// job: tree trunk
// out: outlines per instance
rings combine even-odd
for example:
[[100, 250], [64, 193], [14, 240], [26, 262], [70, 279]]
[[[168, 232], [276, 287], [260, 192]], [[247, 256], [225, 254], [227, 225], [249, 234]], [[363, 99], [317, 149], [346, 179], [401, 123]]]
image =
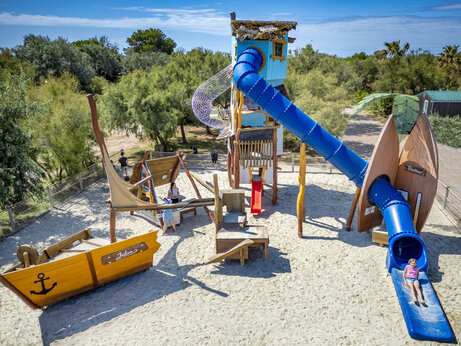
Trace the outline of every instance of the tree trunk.
[[212, 135], [211, 131], [208, 125], [206, 125], [206, 132], [208, 135]]
[[182, 141], [183, 144], [187, 144], [187, 141], [185, 133], [183, 121], [181, 119], [180, 124], [180, 126]]

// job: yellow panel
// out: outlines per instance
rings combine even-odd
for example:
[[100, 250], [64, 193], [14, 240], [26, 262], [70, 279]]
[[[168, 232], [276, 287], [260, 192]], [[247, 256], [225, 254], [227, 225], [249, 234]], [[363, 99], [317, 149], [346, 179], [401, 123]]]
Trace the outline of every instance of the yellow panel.
[[[85, 287], [92, 287], [93, 282], [85, 252], [83, 253], [59, 260], [53, 261], [2, 275], [7, 280], [33, 302], [39, 306], [45, 306], [52, 303], [86, 290]], [[36, 294], [30, 292], [32, 291], [37, 293], [44, 292], [43, 288], [50, 290], [44, 294]], [[43, 286], [40, 280], [43, 279]]]
[[153, 260], [153, 254], [159, 249], [160, 245], [157, 241], [157, 235], [158, 231], [156, 231], [118, 242], [91, 251], [97, 279], [100, 284], [108, 282], [135, 272], [137, 268], [151, 264]]

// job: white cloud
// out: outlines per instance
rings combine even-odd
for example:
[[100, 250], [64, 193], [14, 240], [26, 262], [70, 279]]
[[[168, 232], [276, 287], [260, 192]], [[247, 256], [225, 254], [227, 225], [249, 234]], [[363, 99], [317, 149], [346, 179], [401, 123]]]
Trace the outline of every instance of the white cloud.
[[297, 29], [290, 35], [296, 38], [295, 46], [303, 47], [307, 44], [312, 44], [313, 48], [322, 52], [347, 56], [357, 52], [364, 51], [369, 54], [384, 47], [384, 42], [399, 40], [403, 43], [410, 43], [410, 49], [416, 49], [420, 48], [434, 52], [440, 52], [444, 45], [461, 44], [461, 19], [450, 17], [410, 17], [400, 16], [398, 17], [386, 17], [360, 18], [316, 24], [298, 24]]
[[428, 9], [438, 11], [457, 10], [461, 10], [461, 3], [452, 3], [454, 4], [444, 5], [431, 7]]
[[[22, 26], [26, 25], [31, 26], [57, 26], [80, 27], [119, 28], [140, 28], [159, 27], [165, 30], [179, 30], [204, 33], [212, 35], [230, 35], [229, 17], [212, 10], [170, 10], [158, 10], [158, 14], [151, 17], [137, 18], [132, 17], [114, 18], [94, 19], [74, 17], [62, 17], [46, 15], [35, 15], [23, 14], [15, 15], [6, 12], [0, 13], [0, 25]], [[154, 9], [149, 9], [155, 13]]]

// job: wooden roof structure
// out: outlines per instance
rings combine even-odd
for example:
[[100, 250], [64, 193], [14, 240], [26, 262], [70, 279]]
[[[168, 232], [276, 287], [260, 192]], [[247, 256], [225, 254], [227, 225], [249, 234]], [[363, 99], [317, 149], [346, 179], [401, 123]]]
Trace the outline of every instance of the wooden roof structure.
[[[297, 22], [273, 21], [265, 21], [243, 20], [231, 20], [231, 25], [232, 35], [237, 37], [240, 42], [244, 40], [264, 40], [283, 39], [288, 32], [293, 29], [296, 29]], [[290, 43], [294, 42], [294, 38], [289, 38]]]

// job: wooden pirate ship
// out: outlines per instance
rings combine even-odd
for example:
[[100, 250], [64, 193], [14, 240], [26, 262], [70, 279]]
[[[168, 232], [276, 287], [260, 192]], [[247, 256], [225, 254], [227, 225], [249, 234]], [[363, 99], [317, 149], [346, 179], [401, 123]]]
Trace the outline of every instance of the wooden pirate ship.
[[20, 261], [0, 275], [0, 282], [14, 292], [29, 306], [34, 309], [40, 308], [90, 290], [107, 283], [143, 270], [147, 270], [152, 266], [153, 254], [159, 249], [160, 245], [157, 241], [157, 231], [145, 234], [111, 244], [105, 239], [93, 237], [90, 231], [86, 229], [46, 248], [40, 253], [31, 246], [23, 245], [18, 248], [17, 256]]

